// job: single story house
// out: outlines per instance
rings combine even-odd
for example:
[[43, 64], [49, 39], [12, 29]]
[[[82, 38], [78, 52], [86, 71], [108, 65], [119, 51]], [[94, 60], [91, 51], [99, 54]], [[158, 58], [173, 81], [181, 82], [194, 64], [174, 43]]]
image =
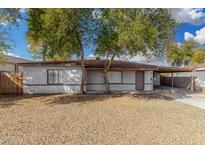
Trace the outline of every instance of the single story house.
[[[57, 61], [37, 62], [33, 62], [19, 63], [17, 67], [21, 68], [19, 71], [23, 72], [23, 91], [25, 94], [32, 93], [80, 93], [80, 86], [82, 75], [81, 62], [78, 60], [71, 60], [69, 61]], [[130, 91], [152, 91], [155, 86], [160, 86], [160, 73], [169, 72], [189, 71], [191, 70], [176, 68], [168, 67], [168, 68], [145, 64], [138, 63], [119, 60], [113, 60], [109, 69], [108, 74], [109, 84], [111, 92]], [[94, 60], [85, 60], [86, 77], [85, 86], [84, 88], [86, 92], [92, 92], [103, 93], [106, 89], [104, 81], [104, 76], [103, 72], [106, 60], [101, 60], [98, 59]]]
[[[81, 64], [79, 60], [72, 60], [70, 61], [61, 61], [39, 62], [33, 62], [19, 63], [18, 66], [22, 68], [19, 71], [23, 72], [23, 92], [26, 93], [80, 93], [80, 84], [82, 75]], [[157, 66], [151, 65], [142, 64], [118, 60], [114, 60], [111, 64], [108, 74], [109, 83], [111, 92], [116, 91], [133, 91], [137, 90], [152, 91], [155, 83], [159, 85], [159, 78], [155, 81], [153, 78], [154, 71], [158, 69]], [[85, 60], [86, 75], [85, 90], [87, 92], [105, 92], [105, 86], [104, 82], [103, 71], [106, 60]]]
[[3, 55], [2, 59], [3, 61], [4, 62], [0, 63], [0, 72], [10, 72], [17, 71], [17, 67], [16, 67], [17, 65], [15, 64], [19, 63], [28, 62], [30, 61], [19, 57], [18, 57], [7, 55]]

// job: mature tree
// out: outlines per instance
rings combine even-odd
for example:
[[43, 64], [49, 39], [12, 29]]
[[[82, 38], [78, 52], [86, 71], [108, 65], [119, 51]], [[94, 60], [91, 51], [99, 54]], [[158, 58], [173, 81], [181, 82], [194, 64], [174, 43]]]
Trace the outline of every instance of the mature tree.
[[166, 9], [102, 9], [99, 11], [100, 15], [99, 21], [100, 20], [98, 35], [96, 41], [96, 54], [101, 56], [105, 56], [107, 60], [104, 70], [104, 75], [106, 87], [106, 91], [109, 92], [108, 76], [107, 74], [110, 67], [113, 59], [118, 56], [127, 55], [133, 56], [139, 54], [146, 55], [150, 52], [154, 54], [164, 51], [167, 44], [173, 39], [174, 33], [174, 28], [176, 24], [175, 20], [171, 18], [171, 16]]
[[8, 52], [11, 48], [9, 35], [8, 37], [8, 29], [7, 25], [13, 24], [17, 24], [18, 20], [21, 19], [20, 9], [5, 8], [1, 8], [0, 11], [0, 59], [2, 59], [3, 52]]
[[204, 63], [205, 61], [205, 50], [203, 49], [198, 49], [196, 50], [195, 50], [193, 54], [192, 61], [193, 64]]
[[93, 26], [94, 22], [91, 22], [93, 18], [93, 9], [29, 9], [28, 13], [29, 17], [27, 21], [28, 25], [28, 29], [27, 36], [30, 46], [31, 51], [38, 56], [39, 54], [43, 55], [43, 60], [65, 60], [71, 58], [72, 55], [80, 55], [82, 67], [81, 91], [84, 92], [85, 73], [84, 60], [84, 48], [92, 39]]

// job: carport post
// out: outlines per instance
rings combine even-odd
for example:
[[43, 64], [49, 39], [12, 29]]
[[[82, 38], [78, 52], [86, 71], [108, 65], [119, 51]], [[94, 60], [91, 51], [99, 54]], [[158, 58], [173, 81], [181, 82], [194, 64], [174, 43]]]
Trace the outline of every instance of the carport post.
[[172, 89], [174, 86], [174, 80], [173, 73], [171, 73], [171, 83]]
[[194, 91], [194, 72], [192, 70], [191, 79], [191, 91]]

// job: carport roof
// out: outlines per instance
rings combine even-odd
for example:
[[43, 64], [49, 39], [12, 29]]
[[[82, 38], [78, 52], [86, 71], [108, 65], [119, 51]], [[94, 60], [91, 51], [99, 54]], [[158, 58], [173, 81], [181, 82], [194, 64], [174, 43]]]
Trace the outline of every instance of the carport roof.
[[158, 67], [158, 72], [161, 73], [170, 73], [185, 72], [192, 72], [193, 70], [193, 68], [188, 67], [190, 68], [186, 67]]

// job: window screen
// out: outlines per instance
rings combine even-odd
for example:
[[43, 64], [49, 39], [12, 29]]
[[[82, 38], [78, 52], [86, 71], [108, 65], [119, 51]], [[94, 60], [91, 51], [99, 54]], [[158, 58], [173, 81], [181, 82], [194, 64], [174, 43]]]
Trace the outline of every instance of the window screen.
[[49, 69], [48, 72], [48, 84], [62, 84], [63, 83], [62, 80], [62, 70], [56, 69]]

